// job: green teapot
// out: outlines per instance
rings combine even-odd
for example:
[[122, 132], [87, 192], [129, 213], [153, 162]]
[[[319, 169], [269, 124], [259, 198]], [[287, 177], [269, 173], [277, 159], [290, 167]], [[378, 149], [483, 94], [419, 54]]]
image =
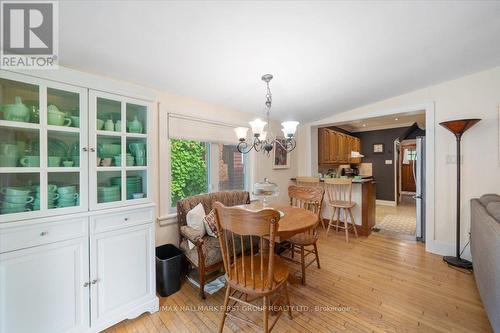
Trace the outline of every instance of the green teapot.
[[134, 116], [134, 118], [131, 122], [130, 120], [127, 124], [128, 126], [128, 131], [131, 133], [142, 133], [143, 129], [143, 124], [138, 120], [137, 116]]
[[29, 122], [30, 118], [30, 110], [27, 106], [23, 104], [20, 96], [15, 96], [15, 104], [7, 104], [3, 106], [4, 118], [5, 120], [12, 121]]

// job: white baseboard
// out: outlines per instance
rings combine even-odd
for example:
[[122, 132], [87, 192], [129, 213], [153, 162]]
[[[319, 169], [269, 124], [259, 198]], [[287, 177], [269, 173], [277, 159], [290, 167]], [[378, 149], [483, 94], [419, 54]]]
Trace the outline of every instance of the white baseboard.
[[395, 201], [383, 200], [378, 200], [377, 198], [376, 203], [377, 205], [394, 206], [396, 206], [397, 205]]

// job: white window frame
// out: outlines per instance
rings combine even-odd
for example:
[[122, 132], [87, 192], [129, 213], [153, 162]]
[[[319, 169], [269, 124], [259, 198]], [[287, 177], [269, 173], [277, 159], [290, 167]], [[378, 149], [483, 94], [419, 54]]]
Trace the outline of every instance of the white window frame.
[[[207, 193], [215, 192], [219, 191], [219, 175], [218, 173], [219, 149], [214, 149], [217, 145], [225, 143], [211, 142], [204, 142], [207, 146]], [[172, 200], [170, 188], [171, 186], [171, 141], [169, 138], [168, 143], [168, 213], [172, 214], [176, 213], [176, 206], [172, 207]], [[243, 154], [244, 174], [244, 190], [248, 191], [252, 176], [250, 173], [250, 154]]]

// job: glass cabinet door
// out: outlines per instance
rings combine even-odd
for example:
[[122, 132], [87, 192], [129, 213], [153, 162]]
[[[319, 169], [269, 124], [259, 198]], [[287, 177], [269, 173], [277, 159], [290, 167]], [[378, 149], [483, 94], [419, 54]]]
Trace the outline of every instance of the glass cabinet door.
[[80, 147], [87, 147], [87, 134], [86, 119], [80, 120], [80, 110], [87, 110], [87, 91], [80, 88], [16, 74], [0, 71], [0, 221], [9, 221], [24, 218], [55, 215], [58, 213], [83, 211], [88, 209], [87, 200], [87, 157]]
[[149, 125], [148, 121], [150, 107], [148, 103], [119, 96], [90, 90], [90, 138], [90, 172], [91, 178], [90, 201], [92, 209], [107, 207], [122, 206], [131, 203], [140, 203], [149, 202], [149, 159], [148, 152], [150, 143], [148, 139]]

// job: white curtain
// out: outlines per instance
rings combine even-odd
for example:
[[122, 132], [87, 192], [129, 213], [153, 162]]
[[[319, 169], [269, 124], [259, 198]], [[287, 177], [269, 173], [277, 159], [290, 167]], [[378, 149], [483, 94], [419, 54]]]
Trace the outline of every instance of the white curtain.
[[215, 142], [229, 144], [237, 144], [238, 140], [234, 131], [234, 128], [238, 127], [238, 125], [227, 124], [222, 122], [200, 119], [192, 117], [169, 113], [168, 118], [168, 133], [169, 139], [184, 139], [207, 142]]

